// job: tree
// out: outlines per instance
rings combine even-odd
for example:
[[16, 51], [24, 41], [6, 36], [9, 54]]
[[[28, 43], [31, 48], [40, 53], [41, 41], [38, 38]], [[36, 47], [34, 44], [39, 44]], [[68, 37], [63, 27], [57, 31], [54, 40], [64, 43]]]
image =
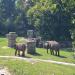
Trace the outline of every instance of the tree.
[[69, 31], [71, 28], [71, 22], [70, 24], [71, 20], [71, 15], [70, 17], [71, 14], [67, 11], [69, 11], [68, 8], [69, 8], [67, 2], [68, 1], [61, 0], [63, 1], [59, 0], [55, 1], [56, 0], [42, 0], [38, 1], [40, 0], [37, 1], [33, 0], [36, 2], [34, 6], [27, 11], [27, 15], [29, 19], [28, 20], [29, 24], [32, 25], [37, 29], [38, 29], [38, 30], [41, 35], [42, 36], [47, 39], [63, 40], [70, 40], [71, 38], [70, 39], [71, 34], [70, 36], [70, 31]]
[[[12, 31], [12, 27], [14, 30], [13, 19], [15, 17], [14, 13], [16, 12], [14, 12], [15, 8], [15, 0], [6, 0], [8, 1], [4, 0], [1, 0], [0, 3], [0, 26], [4, 27], [0, 29], [3, 29], [2, 33], [1, 31], [0, 33], [3, 34], [7, 33], [8, 31]], [[8, 5], [8, 3], [9, 3], [9, 4]], [[10, 11], [9, 12], [9, 10], [10, 10]]]
[[21, 8], [17, 6], [19, 4], [15, 2], [18, 0], [1, 0], [0, 3], [0, 32], [3, 36], [4, 35], [9, 32], [14, 32], [14, 31], [18, 33], [20, 35], [25, 35], [26, 33], [26, 31], [28, 27], [27, 20], [25, 14], [25, 10], [21, 9], [22, 7]]
[[75, 26], [75, 8], [74, 10], [75, 6], [75, 1], [73, 0], [1, 0], [0, 3], [0, 33], [3, 34], [4, 34], [11, 31], [15, 31], [20, 35], [25, 35], [28, 28], [29, 29], [33, 29], [37, 31], [40, 35], [41, 36], [45, 39], [58, 40], [71, 40], [71, 32], [74, 32]]

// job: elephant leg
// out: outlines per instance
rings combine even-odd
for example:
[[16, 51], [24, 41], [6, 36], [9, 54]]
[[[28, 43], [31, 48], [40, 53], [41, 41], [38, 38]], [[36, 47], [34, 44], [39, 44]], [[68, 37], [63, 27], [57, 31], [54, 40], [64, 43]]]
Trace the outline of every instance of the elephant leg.
[[17, 50], [15, 50], [15, 57], [17, 53]]
[[56, 53], [58, 53], [57, 49], [55, 52], [56, 57], [58, 54]]
[[60, 53], [58, 49], [58, 56], [60, 56]]
[[48, 53], [48, 47], [47, 49], [47, 55]]
[[51, 56], [53, 54], [52, 50], [50, 49]]
[[18, 50], [18, 56], [20, 56], [20, 50]]
[[22, 56], [25, 56], [25, 50], [22, 51]]
[[52, 55], [54, 55], [54, 50], [52, 50]]

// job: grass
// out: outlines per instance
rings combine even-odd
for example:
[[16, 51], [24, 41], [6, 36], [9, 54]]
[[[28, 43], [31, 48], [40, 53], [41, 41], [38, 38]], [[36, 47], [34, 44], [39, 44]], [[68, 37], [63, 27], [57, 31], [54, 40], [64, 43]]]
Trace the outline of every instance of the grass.
[[13, 59], [1, 59], [0, 57], [0, 65], [3, 66], [1, 65], [8, 67], [9, 71], [13, 74], [11, 75], [75, 75], [75, 67], [60, 65], [54, 64], [41, 62], [37, 62], [33, 64], [30, 62], [23, 61], [19, 60], [15, 59], [17, 60]]
[[0, 40], [0, 46], [7, 46], [8, 42], [9, 41], [5, 38], [1, 37]]
[[[50, 58], [52, 60], [66, 62], [75, 63], [75, 59], [73, 57], [73, 51], [72, 53], [71, 49], [61, 49], [60, 52], [61, 57], [50, 55], [50, 51], [49, 54], [47, 54], [46, 49], [41, 48], [37, 48], [36, 51], [37, 54], [35, 55], [26, 54], [27, 57], [36, 58], [49, 60]], [[1, 45], [0, 50], [0, 55], [5, 56], [14, 56], [14, 51], [16, 50], [9, 48], [3, 48], [7, 46], [7, 42], [8, 43], [6, 38], [0, 38], [0, 47]], [[16, 39], [19, 41], [20, 38]], [[21, 41], [20, 40], [20, 42], [21, 42]]]
[[37, 58], [50, 60], [60, 61], [65, 62], [75, 63], [75, 60], [73, 56], [73, 52], [65, 51], [67, 49], [62, 49], [60, 52], [61, 57], [60, 55], [60, 57], [51, 55], [49, 51], [49, 54], [47, 54], [46, 50], [42, 48], [38, 48], [37, 50], [36, 48], [36, 52], [39, 54], [34, 55], [26, 54], [29, 56], [33, 58]]
[[[58, 75], [75, 75], [75, 67], [71, 66], [59, 65], [50, 63], [40, 62], [35, 62], [33, 65], [32, 62], [28, 62], [16, 59], [10, 59], [4, 58], [0, 58], [0, 65], [3, 66], [8, 67], [9, 71], [13, 74], [11, 75], [55, 75], [53, 74]], [[26, 54], [27, 57], [36, 58], [49, 60], [49, 59], [53, 60], [60, 61], [68, 62], [75, 63], [75, 59], [73, 57], [73, 52], [71, 50], [67, 49], [63, 49], [60, 51], [61, 57], [54, 56], [46, 53], [46, 50], [42, 48], [37, 48], [36, 51], [37, 54], [35, 55]], [[7, 39], [2, 37], [1, 39], [0, 37], [0, 57], [1, 55], [4, 56], [14, 56], [14, 52], [15, 50], [11, 48], [6, 47], [8, 42], [7, 43]], [[18, 37], [17, 41], [19, 42], [20, 37], [19, 39]]]

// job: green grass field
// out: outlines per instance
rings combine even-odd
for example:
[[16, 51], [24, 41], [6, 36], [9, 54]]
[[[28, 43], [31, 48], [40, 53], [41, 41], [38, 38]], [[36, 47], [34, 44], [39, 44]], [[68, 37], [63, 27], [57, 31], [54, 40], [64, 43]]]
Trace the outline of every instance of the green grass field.
[[[41, 62], [37, 62], [33, 64], [30, 62], [28, 62], [16, 59], [10, 59], [0, 58], [0, 65], [2, 65], [8, 67], [10, 71], [12, 74], [13, 75], [54, 75], [53, 73], [55, 73], [55, 75], [70, 75], [75, 75], [75, 67], [71, 66], [73, 67], [69, 66], [60, 65], [49, 63]], [[71, 49], [61, 49], [60, 53], [61, 57], [54, 56], [46, 53], [46, 50], [42, 48], [37, 48], [36, 50], [37, 54], [35, 55], [26, 54], [26, 57], [34, 58], [35, 59], [36, 58], [50, 60], [48, 59], [59, 61], [73, 63], [75, 63], [75, 59], [73, 57], [73, 51], [72, 53]], [[0, 56], [14, 56], [14, 52], [15, 50], [11, 48], [9, 48], [7, 47], [7, 43], [8, 43], [6, 38], [0, 38]], [[16, 39], [19, 41], [20, 38]]]
[[[27, 57], [36, 58], [45, 59], [49, 60], [49, 59], [53, 60], [58, 61], [68, 62], [75, 63], [75, 59], [73, 57], [73, 53], [71, 49], [62, 49], [60, 50], [60, 54], [61, 56], [60, 57], [51, 55], [49, 51], [49, 54], [46, 53], [46, 49], [41, 48], [37, 48], [36, 51], [37, 54], [35, 55], [26, 54]], [[7, 48], [6, 45], [7, 47], [7, 39], [5, 38], [0, 38], [0, 55], [5, 56], [14, 56], [14, 52], [15, 50], [11, 48]], [[16, 39], [19, 41], [20, 38]]]
[[75, 67], [60, 65], [54, 64], [41, 62], [37, 62], [33, 64], [30, 62], [23, 61], [19, 60], [11, 59], [0, 59], [0, 65], [3, 66], [1, 65], [8, 67], [9, 70], [12, 75], [75, 75]]

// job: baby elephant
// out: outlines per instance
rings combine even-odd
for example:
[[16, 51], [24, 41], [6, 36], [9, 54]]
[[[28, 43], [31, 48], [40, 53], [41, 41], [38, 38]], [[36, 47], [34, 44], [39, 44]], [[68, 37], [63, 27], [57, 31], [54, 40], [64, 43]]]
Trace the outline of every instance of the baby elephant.
[[19, 56], [20, 56], [20, 52], [22, 52], [22, 56], [25, 56], [26, 46], [25, 44], [15, 44], [14, 49], [15, 47], [15, 56], [17, 55], [17, 51]]

